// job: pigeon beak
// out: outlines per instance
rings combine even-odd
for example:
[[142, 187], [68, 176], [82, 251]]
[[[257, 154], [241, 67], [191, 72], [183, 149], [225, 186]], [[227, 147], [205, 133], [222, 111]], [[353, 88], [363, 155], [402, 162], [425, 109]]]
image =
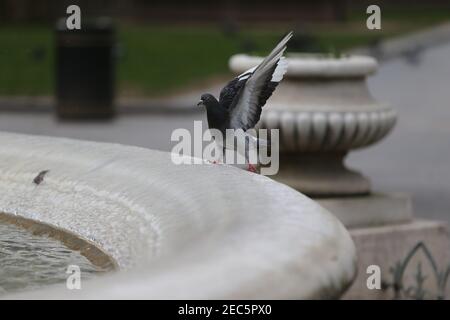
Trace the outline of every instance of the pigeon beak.
[[201, 100], [197, 103], [197, 106], [200, 106], [198, 107], [203, 106], [203, 100]]

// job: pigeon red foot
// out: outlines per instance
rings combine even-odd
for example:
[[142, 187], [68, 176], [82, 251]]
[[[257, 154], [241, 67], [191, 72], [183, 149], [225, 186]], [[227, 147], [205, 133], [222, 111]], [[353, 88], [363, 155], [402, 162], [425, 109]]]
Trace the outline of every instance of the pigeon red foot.
[[252, 164], [248, 164], [248, 168], [247, 170], [251, 172], [256, 173], [257, 171], [256, 167], [253, 165]]

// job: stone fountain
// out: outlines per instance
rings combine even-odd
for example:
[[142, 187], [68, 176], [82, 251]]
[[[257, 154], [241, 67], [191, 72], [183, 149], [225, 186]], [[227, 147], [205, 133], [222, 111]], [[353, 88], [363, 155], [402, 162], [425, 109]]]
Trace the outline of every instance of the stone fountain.
[[265, 177], [225, 165], [174, 165], [169, 153], [128, 146], [6, 133], [0, 134], [0, 217], [18, 223], [21, 227], [44, 228], [47, 235], [62, 237], [68, 246], [85, 248], [80, 252], [92, 261], [112, 262], [117, 271], [82, 283], [82, 290], [69, 290], [62, 284], [35, 291], [1, 296], [7, 298], [72, 299], [206, 299], [337, 298], [348, 288], [356, 274], [355, 247], [348, 232], [336, 218], [313, 201], [292, 189]]

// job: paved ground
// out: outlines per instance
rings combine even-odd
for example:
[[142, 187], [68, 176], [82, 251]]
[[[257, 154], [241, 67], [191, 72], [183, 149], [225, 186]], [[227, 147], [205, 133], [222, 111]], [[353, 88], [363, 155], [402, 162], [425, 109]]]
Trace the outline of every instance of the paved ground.
[[199, 112], [184, 113], [180, 115], [175, 113], [141, 113], [125, 115], [122, 116], [112, 122], [104, 123], [100, 122], [74, 123], [58, 122], [50, 113], [18, 113], [9, 112], [5, 113], [0, 113], [0, 130], [7, 131], [51, 136], [66, 137], [95, 141], [110, 142], [133, 145], [168, 151], [172, 148], [170, 139], [172, 131], [177, 128], [193, 128], [193, 120], [203, 120], [203, 114]]
[[397, 109], [399, 116], [399, 121], [392, 134], [375, 146], [352, 154], [349, 159], [348, 163], [360, 168], [371, 178], [375, 187], [380, 190], [396, 190], [405, 191], [413, 194], [416, 213], [421, 216], [431, 217], [450, 221], [450, 60], [450, 43], [425, 50], [418, 58], [417, 64], [410, 64], [407, 59], [398, 58], [385, 62], [380, 68], [378, 73], [369, 80], [369, 86], [374, 96], [381, 101], [388, 101]]
[[[385, 191], [403, 191], [413, 194], [416, 215], [450, 221], [450, 44], [426, 49], [412, 59], [397, 57], [383, 63], [378, 73], [370, 79], [369, 85], [375, 97], [382, 101], [389, 101], [399, 112], [399, 122], [393, 133], [378, 145], [351, 154], [348, 160], [349, 164], [359, 169], [370, 177], [376, 190]], [[155, 112], [127, 113], [111, 123], [58, 123], [50, 113], [0, 112], [0, 130], [36, 134], [129, 144], [163, 150], [171, 150], [170, 135], [173, 129], [182, 127], [193, 128], [193, 120], [204, 120], [204, 114], [197, 109], [181, 113], [173, 112], [163, 113], [160, 109]]]

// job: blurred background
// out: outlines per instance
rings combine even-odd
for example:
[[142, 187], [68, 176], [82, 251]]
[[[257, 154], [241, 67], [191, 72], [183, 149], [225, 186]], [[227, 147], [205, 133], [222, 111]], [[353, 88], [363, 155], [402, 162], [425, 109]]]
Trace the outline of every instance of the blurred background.
[[113, 18], [117, 31], [117, 96], [144, 97], [164, 96], [182, 89], [198, 86], [229, 77], [227, 60], [235, 52], [266, 53], [283, 34], [290, 29], [295, 30], [295, 37], [288, 49], [292, 51], [317, 51], [337, 53], [359, 46], [373, 44], [383, 39], [407, 33], [445, 21], [450, 18], [450, 2], [445, 0], [416, 1], [376, 1], [382, 8], [382, 30], [367, 30], [365, 22], [367, 18], [366, 9], [372, 1], [331, 0], [299, 1], [284, 0], [278, 1], [212, 1], [201, 0], [179, 1], [170, 0], [160, 1], [130, 0], [92, 1], [25, 0], [0, 0], [0, 95], [52, 95], [55, 89], [54, 52], [55, 39], [54, 26], [57, 18], [68, 16], [65, 9], [72, 3], [81, 7], [83, 21], [95, 17], [105, 16]]
[[[276, 1], [232, 0], [215, 2], [203, 0], [178, 1], [114, 0], [110, 1], [0, 0], [0, 130], [128, 144], [169, 151], [171, 147], [170, 134], [174, 128], [192, 128], [194, 120], [205, 120], [204, 112], [194, 107], [203, 91], [218, 94], [221, 86], [233, 77], [228, 66], [229, 57], [237, 53], [266, 54], [287, 31], [294, 30], [295, 35], [289, 45], [288, 52], [323, 52], [338, 56], [344, 53], [357, 52], [375, 56], [380, 64], [378, 73], [369, 79], [369, 88], [378, 101], [390, 103], [399, 113], [399, 122], [392, 134], [374, 147], [351, 153], [348, 162], [371, 178], [375, 190], [407, 192], [413, 194], [416, 215], [450, 221], [450, 131], [448, 123], [450, 119], [450, 26], [450, 0], [402, 0], [368, 1], [354, 0]], [[83, 30], [81, 38], [74, 38], [57, 25], [58, 18], [67, 18], [66, 9], [71, 4], [80, 5]], [[368, 30], [366, 9], [372, 3], [381, 7], [382, 30]], [[85, 45], [91, 50], [84, 54], [75, 48]], [[74, 107], [78, 99], [87, 110]]]

